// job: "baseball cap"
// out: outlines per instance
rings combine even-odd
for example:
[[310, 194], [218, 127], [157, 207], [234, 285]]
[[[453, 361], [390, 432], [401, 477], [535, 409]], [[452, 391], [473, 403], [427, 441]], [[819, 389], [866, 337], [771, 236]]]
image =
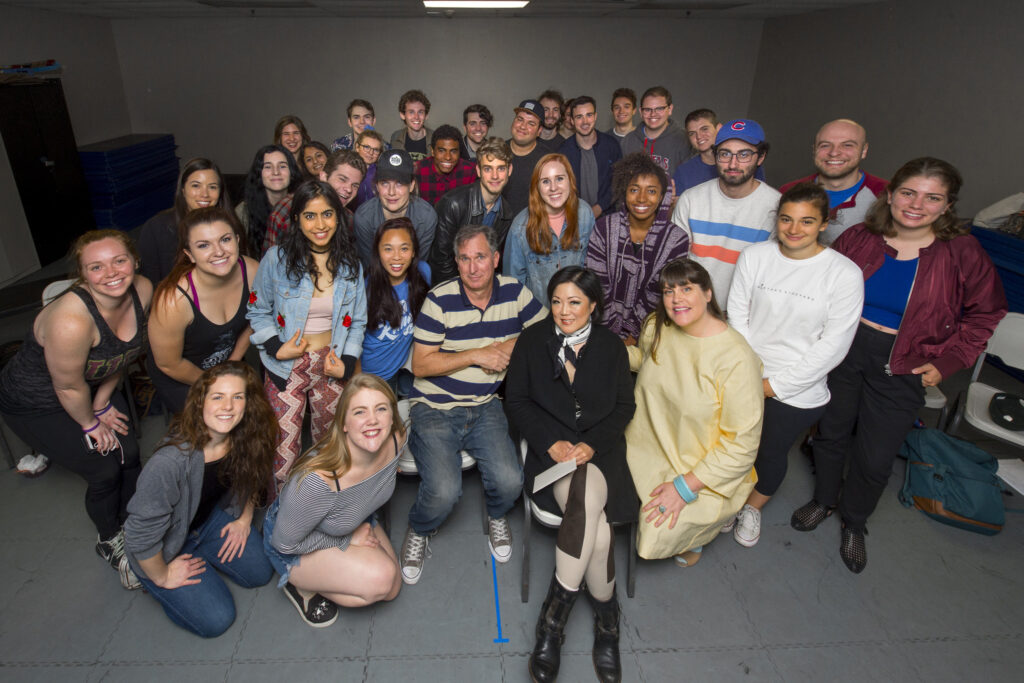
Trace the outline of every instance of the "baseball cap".
[[514, 112], [525, 111], [530, 113], [537, 117], [542, 123], [544, 119], [544, 110], [542, 105], [538, 101], [531, 99], [525, 99], [518, 106], [514, 108]]
[[748, 119], [735, 119], [725, 123], [717, 133], [715, 141], [716, 146], [730, 139], [738, 139], [755, 146], [765, 141], [765, 135], [763, 129], [756, 121]]
[[395, 180], [404, 184], [412, 183], [414, 172], [414, 164], [410, 156], [405, 150], [393, 149], [381, 155], [376, 164], [376, 181]]

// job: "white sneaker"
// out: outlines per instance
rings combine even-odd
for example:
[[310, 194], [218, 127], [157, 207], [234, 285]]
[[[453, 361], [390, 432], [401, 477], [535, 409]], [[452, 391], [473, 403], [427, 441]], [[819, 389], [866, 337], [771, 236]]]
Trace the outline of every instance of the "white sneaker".
[[424, 561], [430, 555], [428, 536], [419, 535], [409, 526], [404, 539], [401, 551], [401, 568], [403, 582], [410, 585], [416, 584], [421, 577]]
[[736, 523], [737, 518], [738, 517], [734, 516], [729, 519], [729, 521], [720, 528], [719, 533], [724, 534], [732, 532]]
[[510, 560], [512, 553], [512, 540], [511, 531], [506, 517], [496, 519], [488, 517], [489, 524], [488, 541], [491, 553], [495, 560], [500, 563], [505, 563]]
[[761, 523], [761, 511], [749, 505], [745, 504], [739, 513], [736, 519], [736, 525], [733, 533], [735, 541], [746, 547], [751, 547], [757, 544], [760, 535]]
[[122, 585], [127, 590], [137, 590], [142, 588], [142, 584], [132, 569], [126, 556], [121, 556], [117, 568]]

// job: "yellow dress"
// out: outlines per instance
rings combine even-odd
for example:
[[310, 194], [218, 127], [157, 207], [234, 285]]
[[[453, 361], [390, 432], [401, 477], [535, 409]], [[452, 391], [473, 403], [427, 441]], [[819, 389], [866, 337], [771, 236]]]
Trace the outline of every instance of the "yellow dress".
[[630, 348], [631, 369], [638, 370], [636, 385], [636, 412], [626, 431], [628, 464], [643, 506], [650, 500], [650, 493], [657, 485], [691, 472], [705, 484], [696, 501], [684, 507], [673, 530], [666, 521], [659, 529], [644, 520], [648, 513], [640, 514], [637, 543], [638, 554], [645, 559], [665, 558], [708, 543], [718, 535], [719, 529], [741, 509], [757, 480], [753, 467], [760, 439], [764, 400], [760, 360], [741, 335], [731, 328], [714, 336], [701, 338], [689, 336], [673, 324], [663, 328], [656, 361], [649, 356], [655, 325], [646, 324], [637, 347]]

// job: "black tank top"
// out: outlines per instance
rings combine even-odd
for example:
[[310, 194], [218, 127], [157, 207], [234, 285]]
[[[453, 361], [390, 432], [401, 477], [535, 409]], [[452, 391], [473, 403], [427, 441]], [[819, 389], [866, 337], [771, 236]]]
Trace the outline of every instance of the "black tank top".
[[[12, 414], [25, 414], [63, 410], [53, 386], [53, 380], [46, 365], [43, 347], [35, 340], [34, 331], [31, 327], [21, 348], [0, 374], [0, 410]], [[81, 299], [92, 317], [100, 335], [100, 342], [89, 350], [84, 370], [84, 379], [92, 392], [109, 377], [120, 372], [139, 355], [145, 339], [146, 325], [145, 313], [134, 285], [129, 290], [132, 299], [137, 331], [130, 341], [122, 341], [114, 332], [100, 314], [90, 293], [81, 287], [73, 286], [63, 296], [73, 293]]]
[[234, 316], [224, 324], [219, 325], [213, 323], [201, 313], [194, 287], [189, 280], [192, 291], [191, 295], [179, 286], [177, 287], [185, 296], [193, 310], [193, 321], [185, 328], [182, 357], [203, 370], [213, 367], [227, 360], [234, 348], [238, 338], [248, 326], [246, 315], [249, 296], [245, 259], [240, 257], [239, 262], [242, 272], [243, 284], [241, 300]]

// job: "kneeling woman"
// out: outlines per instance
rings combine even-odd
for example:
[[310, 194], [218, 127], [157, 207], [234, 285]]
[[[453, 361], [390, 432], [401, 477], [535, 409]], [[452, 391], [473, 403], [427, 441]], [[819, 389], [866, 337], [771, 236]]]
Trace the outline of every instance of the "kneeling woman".
[[537, 642], [528, 666], [534, 681], [554, 681], [557, 676], [564, 628], [584, 578], [595, 615], [594, 663], [602, 681], [618, 681], [621, 676], [618, 643], [618, 605], [615, 594], [612, 523], [630, 522], [637, 517], [637, 497], [628, 473], [624, 432], [635, 410], [632, 382], [625, 345], [601, 324], [602, 294], [600, 279], [592, 272], [577, 265], [556, 271], [546, 289], [552, 315], [522, 333], [511, 356], [506, 389], [506, 407], [510, 422], [527, 441], [524, 490], [532, 493], [534, 477], [561, 461], [575, 460], [577, 469], [531, 497], [541, 507], [564, 517], [557, 538], [555, 573], [537, 625]]
[[387, 535], [371, 516], [394, 492], [399, 450], [405, 442], [405, 428], [397, 416], [396, 398], [386, 383], [374, 375], [356, 374], [344, 389], [331, 430], [297, 462], [279, 498], [271, 505], [264, 524], [267, 552], [281, 576], [280, 584], [305, 621], [313, 627], [329, 626], [337, 617], [337, 606], [358, 607], [396, 598], [402, 582], [397, 559]]
[[753, 467], [760, 437], [763, 407], [761, 363], [741, 334], [728, 326], [714, 297], [710, 276], [702, 266], [687, 258], [669, 262], [659, 275], [663, 301], [645, 323], [638, 346], [630, 348], [631, 365], [638, 373], [636, 384], [637, 413], [626, 431], [629, 467], [638, 493], [647, 500], [641, 511], [637, 545], [638, 555], [649, 560], [674, 556], [680, 566], [692, 566], [700, 559], [703, 546], [717, 536], [722, 526], [733, 519], [757, 482]]
[[216, 637], [228, 629], [235, 619], [235, 605], [228, 587], [216, 572], [206, 571], [209, 564], [243, 587], [251, 588], [265, 585], [274, 573], [263, 549], [262, 537], [252, 522], [255, 505], [264, 494], [271, 472], [277, 425], [256, 372], [242, 361], [229, 361], [205, 371], [190, 389], [183, 413], [171, 424], [168, 438], [147, 463], [139, 479], [137, 490], [128, 507], [129, 516], [124, 528], [127, 557], [142, 584], [174, 623], [203, 637]]

